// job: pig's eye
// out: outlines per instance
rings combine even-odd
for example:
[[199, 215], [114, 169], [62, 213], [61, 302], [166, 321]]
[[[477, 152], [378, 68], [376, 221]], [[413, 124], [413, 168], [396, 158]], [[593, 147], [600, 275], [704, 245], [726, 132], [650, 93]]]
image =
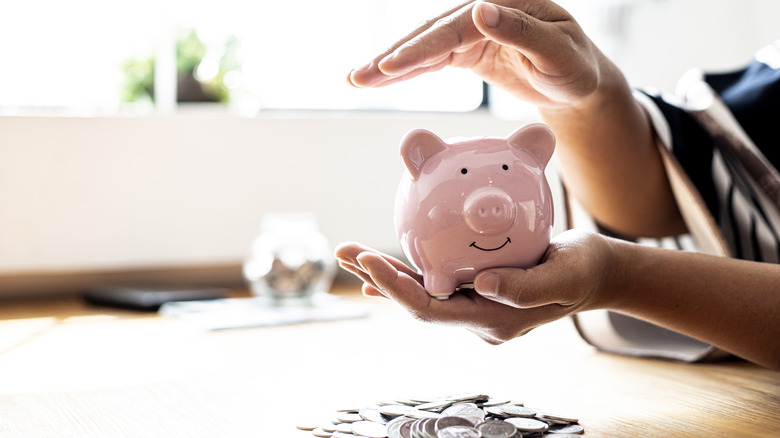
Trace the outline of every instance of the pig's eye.
[[502, 169], [506, 171], [507, 170], [509, 169], [509, 166], [505, 164], [503, 166], [502, 164]]
[[467, 175], [468, 171], [466, 168], [462, 168], [460, 172], [465, 175], [466, 173]]

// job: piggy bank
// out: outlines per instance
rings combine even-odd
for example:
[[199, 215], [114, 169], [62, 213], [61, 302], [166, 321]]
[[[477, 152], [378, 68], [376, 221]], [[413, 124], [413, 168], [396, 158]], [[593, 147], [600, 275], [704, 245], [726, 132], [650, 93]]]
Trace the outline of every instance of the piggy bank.
[[472, 283], [476, 274], [485, 268], [502, 267], [528, 268], [537, 264], [546, 250], [551, 237], [553, 220], [553, 201], [544, 171], [554, 151], [555, 137], [549, 127], [538, 123], [524, 126], [505, 138], [476, 138], [447, 143], [430, 131], [419, 129], [409, 132], [401, 142], [400, 153], [406, 169], [398, 188], [395, 205], [395, 225], [400, 244], [406, 256], [423, 275], [426, 292], [438, 299], [446, 299], [460, 286]]

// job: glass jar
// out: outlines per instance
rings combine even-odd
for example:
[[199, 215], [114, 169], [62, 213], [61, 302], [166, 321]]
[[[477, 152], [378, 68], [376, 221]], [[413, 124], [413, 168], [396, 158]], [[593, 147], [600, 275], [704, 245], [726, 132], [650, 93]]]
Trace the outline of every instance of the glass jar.
[[261, 222], [261, 232], [252, 244], [249, 256], [243, 265], [243, 274], [253, 295], [270, 299], [273, 305], [311, 305], [314, 294], [328, 291], [335, 275], [336, 264], [332, 249], [324, 235], [320, 232], [314, 215], [309, 213], [273, 213], [265, 215]]

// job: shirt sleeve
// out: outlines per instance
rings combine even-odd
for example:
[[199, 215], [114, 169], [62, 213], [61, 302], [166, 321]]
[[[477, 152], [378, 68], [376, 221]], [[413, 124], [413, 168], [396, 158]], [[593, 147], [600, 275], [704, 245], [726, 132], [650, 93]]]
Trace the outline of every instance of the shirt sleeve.
[[674, 103], [673, 99], [657, 94], [641, 91], [634, 91], [634, 98], [642, 105], [651, 121], [656, 134], [661, 141], [674, 155], [699, 192], [711, 214], [715, 215], [719, 208], [713, 180], [712, 167], [714, 141], [707, 131], [701, 127], [693, 117]]

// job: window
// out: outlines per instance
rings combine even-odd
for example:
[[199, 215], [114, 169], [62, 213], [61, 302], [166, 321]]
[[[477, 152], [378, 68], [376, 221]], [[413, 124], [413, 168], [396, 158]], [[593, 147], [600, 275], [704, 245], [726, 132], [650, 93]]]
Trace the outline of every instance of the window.
[[[346, 75], [350, 68], [364, 64], [376, 53], [421, 22], [453, 5], [451, 0], [431, 0], [424, 2], [413, 0], [338, 0], [330, 2], [303, 0], [294, 2], [225, 0], [221, 1], [139, 0], [130, 2], [30, 0], [22, 2], [5, 2], [0, 8], [0, 113], [10, 113], [21, 108], [82, 110], [111, 113], [124, 108], [123, 100], [134, 100], [133, 108], [151, 107], [152, 95], [146, 102], [137, 94], [128, 99], [128, 70], [134, 62], [136, 77], [151, 74], [145, 62], [154, 61], [155, 89], [148, 94], [156, 95], [158, 108], [175, 105], [176, 71], [175, 54], [189, 30], [194, 30], [202, 47], [198, 75], [203, 81], [213, 81], [217, 76], [226, 92], [228, 104], [250, 111], [266, 108], [347, 109], [390, 109], [446, 111], [466, 111], [476, 108], [482, 101], [482, 82], [469, 71], [453, 69], [385, 89], [356, 90], [346, 85]], [[218, 64], [229, 50], [233, 65], [220, 72]]]

